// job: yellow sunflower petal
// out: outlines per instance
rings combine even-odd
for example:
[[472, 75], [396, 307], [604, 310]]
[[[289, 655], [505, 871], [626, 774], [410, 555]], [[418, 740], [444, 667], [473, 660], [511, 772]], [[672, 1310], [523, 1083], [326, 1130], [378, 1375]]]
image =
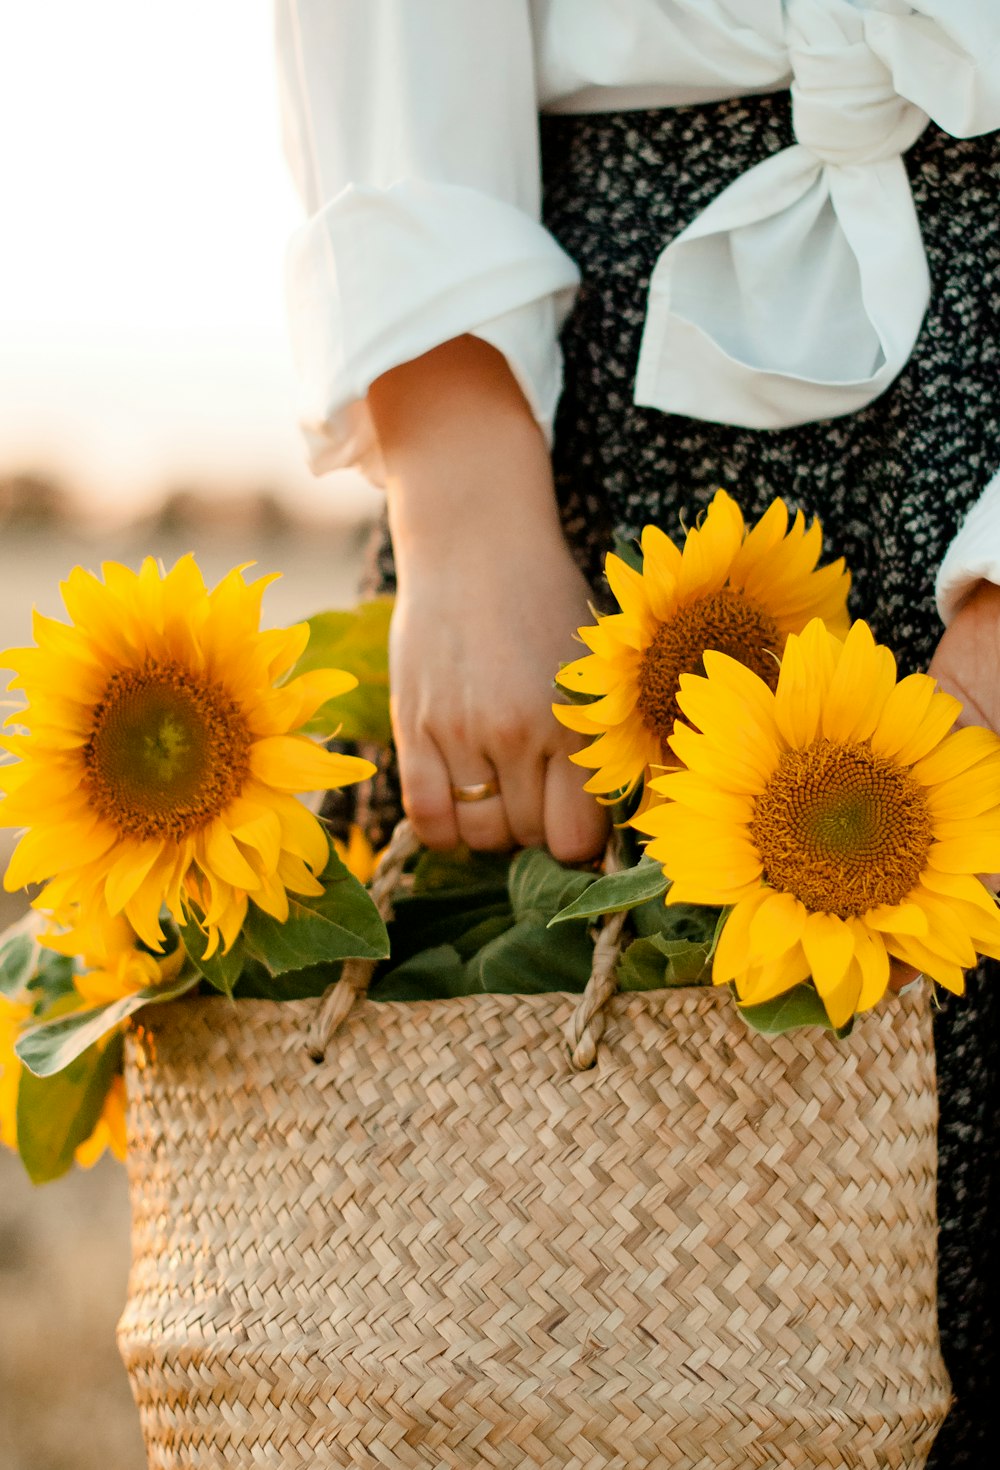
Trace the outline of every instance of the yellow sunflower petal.
[[642, 627], [650, 630], [655, 623], [642, 574], [630, 567], [615, 554], [609, 553], [605, 563], [605, 574], [611, 590], [623, 612]]
[[358, 679], [353, 675], [337, 669], [318, 669], [306, 673], [264, 696], [255, 704], [248, 721], [249, 727], [254, 735], [284, 734], [302, 725], [325, 703], [357, 687]]
[[722, 790], [710, 780], [690, 770], [667, 772], [652, 779], [648, 784], [649, 789], [671, 800], [679, 802], [711, 817], [746, 827], [753, 814], [753, 797]]
[[915, 902], [902, 902], [894, 905], [886, 904], [873, 907], [864, 914], [864, 922], [871, 929], [884, 933], [915, 935], [926, 935], [928, 928], [927, 918], [922, 908]]
[[753, 920], [768, 897], [768, 890], [759, 887], [751, 894], [737, 903], [726, 921], [718, 940], [713, 960], [713, 984], [723, 984], [735, 979], [749, 967], [750, 930]]
[[769, 963], [755, 965], [736, 978], [737, 992], [742, 1005], [758, 1005], [774, 999], [809, 978], [809, 965], [801, 945], [797, 944]]
[[872, 932], [860, 919], [849, 919], [847, 923], [852, 932], [855, 958], [861, 972], [861, 987], [855, 1008], [860, 1012], [870, 1009], [882, 999], [888, 986], [890, 971], [889, 956], [882, 936]]
[[961, 710], [961, 702], [938, 689], [932, 695], [925, 714], [920, 722], [910, 733], [894, 753], [895, 760], [902, 765], [912, 765], [930, 753], [951, 730]]
[[618, 683], [617, 675], [605, 660], [599, 658], [595, 655], [588, 655], [561, 667], [555, 676], [556, 683], [574, 693], [597, 696], [603, 696]]
[[977, 768], [976, 783], [985, 789], [994, 804], [1000, 803], [1000, 737], [993, 731], [976, 726], [969, 726], [947, 734], [934, 749], [913, 764], [912, 773], [917, 780], [930, 788], [965, 774], [972, 768]]
[[567, 728], [575, 732], [591, 736], [598, 734], [602, 727], [587, 717], [586, 711], [589, 706], [555, 703], [551, 707], [554, 715], [559, 722]]
[[827, 1013], [832, 1025], [838, 1028], [844, 1026], [858, 1009], [863, 988], [863, 979], [859, 963], [852, 956], [852, 961], [839, 981], [824, 992], [820, 991]]
[[366, 779], [375, 774], [376, 768], [370, 761], [326, 750], [306, 737], [284, 735], [267, 737], [254, 743], [250, 755], [250, 770], [257, 780], [280, 791], [293, 793], [338, 787]]
[[802, 943], [817, 990], [827, 1004], [829, 996], [835, 995], [844, 980], [854, 955], [854, 939], [850, 927], [841, 919], [832, 914], [812, 913], [808, 917], [802, 933]]
[[928, 858], [929, 865], [940, 871], [948, 873], [990, 873], [1000, 870], [1000, 833], [994, 831], [981, 835], [973, 833], [966, 837], [933, 843]]
[[865, 739], [874, 728], [895, 683], [896, 670], [895, 661], [889, 650], [876, 644], [868, 625], [860, 621], [852, 626], [843, 644], [834, 674], [824, 698], [821, 723], [822, 735], [839, 742]]
[[677, 592], [681, 601], [686, 603], [723, 587], [743, 539], [745, 524], [738, 504], [722, 489], [716, 492], [701, 525], [689, 531], [684, 543]]
[[808, 916], [805, 906], [791, 894], [766, 889], [767, 898], [759, 907], [750, 926], [749, 947], [753, 962], [763, 964], [772, 963], [793, 948], [798, 946], [803, 935]]

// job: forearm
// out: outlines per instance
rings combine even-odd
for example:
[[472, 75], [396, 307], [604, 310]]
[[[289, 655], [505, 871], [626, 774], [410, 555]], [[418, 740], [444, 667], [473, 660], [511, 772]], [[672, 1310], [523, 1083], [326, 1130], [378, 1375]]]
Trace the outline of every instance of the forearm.
[[509, 545], [515, 540], [545, 550], [561, 537], [549, 457], [542, 433], [503, 356], [492, 347], [473, 336], [460, 337], [382, 376], [370, 389], [369, 402], [386, 465], [390, 525], [401, 573], [432, 556], [440, 563], [469, 553], [472, 540], [488, 551], [487, 543]]

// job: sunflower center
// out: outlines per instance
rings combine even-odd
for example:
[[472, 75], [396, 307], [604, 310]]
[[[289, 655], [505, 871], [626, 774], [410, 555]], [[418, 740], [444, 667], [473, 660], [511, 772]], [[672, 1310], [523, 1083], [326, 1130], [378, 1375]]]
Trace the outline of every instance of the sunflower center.
[[898, 904], [914, 886], [925, 864], [934, 837], [925, 791], [909, 772], [860, 743], [841, 744], [822, 738], [805, 749], [784, 752], [773, 775], [756, 801], [749, 834], [761, 857], [767, 883], [798, 898], [809, 910], [834, 914], [842, 918], [861, 915], [879, 904]]
[[93, 729], [84, 751], [87, 790], [92, 806], [123, 835], [143, 839], [163, 837], [177, 840], [202, 827], [238, 795], [249, 773], [250, 735], [240, 709], [221, 686], [173, 662], [149, 659], [141, 668], [114, 673], [94, 713]]
[[706, 650], [716, 650], [734, 657], [760, 676], [772, 689], [776, 686], [781, 638], [775, 621], [759, 605], [736, 590], [727, 587], [679, 609], [672, 617], [660, 624], [640, 664], [638, 711], [646, 727], [665, 745], [680, 713], [676, 703], [681, 673], [704, 673], [703, 656]]

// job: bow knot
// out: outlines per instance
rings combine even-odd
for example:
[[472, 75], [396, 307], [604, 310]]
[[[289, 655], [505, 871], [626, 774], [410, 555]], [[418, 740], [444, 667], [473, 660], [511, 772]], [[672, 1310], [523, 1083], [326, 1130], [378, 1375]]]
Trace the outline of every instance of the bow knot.
[[897, 93], [890, 70], [871, 48], [865, 33], [865, 12], [847, 0], [790, 0], [786, 22], [786, 37], [793, 80], [791, 86], [793, 126], [797, 141], [827, 165], [840, 166], [874, 163], [894, 158], [914, 144], [928, 122], [927, 114]]

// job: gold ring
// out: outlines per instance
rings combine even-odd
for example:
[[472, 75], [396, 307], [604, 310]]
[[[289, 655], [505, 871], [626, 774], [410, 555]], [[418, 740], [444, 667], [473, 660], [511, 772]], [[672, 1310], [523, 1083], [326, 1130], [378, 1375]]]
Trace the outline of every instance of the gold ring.
[[482, 782], [463, 785], [457, 784], [451, 786], [452, 796], [456, 802], [474, 802], [490, 798], [498, 795], [500, 788], [496, 779], [492, 778]]

